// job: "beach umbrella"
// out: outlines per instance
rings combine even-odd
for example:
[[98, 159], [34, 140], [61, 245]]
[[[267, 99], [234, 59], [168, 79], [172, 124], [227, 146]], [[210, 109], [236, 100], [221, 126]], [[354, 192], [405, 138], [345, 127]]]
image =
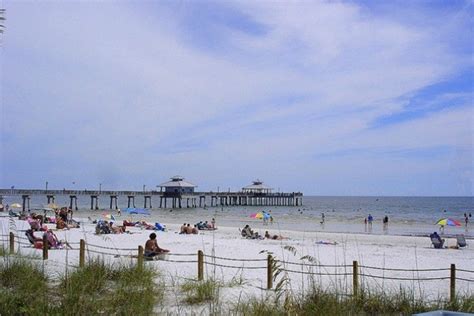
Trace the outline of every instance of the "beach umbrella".
[[264, 213], [260, 212], [252, 214], [249, 216], [252, 218], [259, 219], [263, 219], [264, 217]]
[[447, 226], [462, 226], [460, 222], [456, 220], [449, 218], [446, 218], [438, 220], [436, 224], [438, 225]]
[[46, 205], [48, 208], [54, 209], [58, 209], [60, 207], [56, 204], [54, 203], [50, 203]]
[[22, 208], [22, 205], [18, 203], [14, 203], [10, 205], [10, 207], [15, 208]]
[[147, 210], [143, 208], [128, 208], [124, 210], [130, 214], [148, 215], [150, 215], [150, 212]]

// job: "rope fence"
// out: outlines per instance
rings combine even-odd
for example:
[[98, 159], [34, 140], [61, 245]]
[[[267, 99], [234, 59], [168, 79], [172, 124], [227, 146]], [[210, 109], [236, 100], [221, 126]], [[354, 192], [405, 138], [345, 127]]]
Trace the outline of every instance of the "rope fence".
[[[204, 254], [200, 249], [197, 253], [197, 259], [185, 260], [176, 260], [168, 259], [167, 256], [184, 257], [196, 257], [196, 253], [168, 253], [158, 260], [162, 262], [192, 264], [197, 264], [198, 280], [203, 280], [204, 274], [204, 265], [209, 266], [233, 269], [248, 270], [266, 270], [267, 282], [267, 289], [272, 289], [275, 276], [283, 272], [300, 275], [335, 276], [352, 277], [353, 282], [352, 291], [354, 296], [358, 295], [359, 289], [359, 281], [363, 279], [375, 279], [399, 281], [433, 281], [450, 280], [450, 301], [454, 300], [456, 292], [456, 280], [464, 282], [474, 283], [474, 279], [464, 275], [465, 274], [474, 274], [474, 270], [462, 269], [456, 269], [455, 265], [451, 264], [450, 268], [408, 269], [360, 265], [354, 260], [352, 264], [330, 265], [300, 262], [293, 262], [275, 259], [272, 255], [267, 255], [266, 259], [261, 258], [257, 259], [231, 258]], [[144, 250], [142, 246], [135, 248], [113, 248], [86, 242], [82, 239], [78, 242], [69, 242], [65, 244], [71, 247], [68, 251], [79, 251], [79, 265], [64, 264], [68, 267], [79, 268], [85, 267], [85, 259], [86, 253], [107, 256], [138, 259], [138, 266], [142, 267], [145, 260], [151, 259], [144, 256]], [[1, 241], [9, 242], [10, 254], [14, 254], [15, 246], [32, 246], [32, 242], [28, 238], [11, 233], [7, 235], [1, 234]], [[404, 276], [380, 275], [368, 273], [372, 270], [384, 272], [418, 273], [425, 272], [437, 273], [450, 271], [445, 275], [434, 277], [428, 276], [424, 277], [414, 276], [408, 277]], [[48, 260], [48, 252], [50, 248], [46, 234], [41, 241], [36, 241], [41, 244], [42, 256], [37, 259]], [[265, 266], [245, 265], [250, 262], [255, 263], [267, 262]], [[225, 264], [217, 261], [234, 262], [239, 262], [243, 265]], [[301, 270], [292, 269], [287, 266], [300, 266]], [[73, 247], [69, 245], [79, 245], [79, 247]], [[457, 273], [463, 274], [457, 277]], [[35, 241], [34, 247], [38, 246]], [[320, 271], [322, 267], [324, 271]]]

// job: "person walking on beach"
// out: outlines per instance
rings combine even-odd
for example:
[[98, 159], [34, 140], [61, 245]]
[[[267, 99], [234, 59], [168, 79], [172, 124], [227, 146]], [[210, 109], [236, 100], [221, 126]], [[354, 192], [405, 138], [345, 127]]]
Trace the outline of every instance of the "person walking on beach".
[[320, 224], [324, 224], [325, 222], [325, 215], [323, 212], [321, 216], [321, 220]]

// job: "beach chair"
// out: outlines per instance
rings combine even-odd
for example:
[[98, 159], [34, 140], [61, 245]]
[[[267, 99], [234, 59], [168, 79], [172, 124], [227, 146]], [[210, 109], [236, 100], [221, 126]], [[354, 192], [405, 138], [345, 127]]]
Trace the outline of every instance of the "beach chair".
[[29, 229], [25, 232], [25, 234], [29, 241], [35, 248], [40, 249], [42, 248], [43, 243], [42, 238], [41, 238], [34, 236], [33, 230]]
[[434, 247], [434, 248], [439, 249], [443, 248], [444, 240], [442, 240], [440, 241], [439, 239], [431, 237], [431, 241]]
[[457, 241], [457, 246], [460, 248], [466, 247], [467, 245], [466, 239], [465, 239], [464, 235], [461, 235], [456, 237]]

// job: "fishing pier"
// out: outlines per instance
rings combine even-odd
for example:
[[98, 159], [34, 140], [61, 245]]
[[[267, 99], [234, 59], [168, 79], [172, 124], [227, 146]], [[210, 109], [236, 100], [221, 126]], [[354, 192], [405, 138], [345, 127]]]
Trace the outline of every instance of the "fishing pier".
[[184, 208], [234, 206], [301, 206], [303, 202], [303, 194], [299, 192], [285, 193], [273, 193], [271, 188], [264, 186], [262, 182], [258, 180], [253, 182], [253, 184], [245, 187], [240, 191], [236, 192], [200, 192], [194, 191], [195, 185], [185, 181], [182, 177], [175, 176], [169, 181], [158, 186], [161, 190], [141, 191], [119, 191], [97, 190], [65, 190], [23, 189], [0, 189], [0, 204], [3, 204], [4, 197], [9, 196], [21, 196], [22, 200], [22, 208], [23, 212], [30, 210], [30, 200], [32, 196], [45, 196], [45, 204], [54, 204], [57, 196], [69, 197], [69, 208], [78, 210], [78, 196], [90, 196], [90, 210], [99, 210], [99, 201], [108, 200], [110, 209], [119, 209], [119, 203], [121, 207], [136, 207], [136, 198], [143, 202], [143, 207], [149, 209], [153, 208], [152, 201], [159, 204], [158, 208]]

